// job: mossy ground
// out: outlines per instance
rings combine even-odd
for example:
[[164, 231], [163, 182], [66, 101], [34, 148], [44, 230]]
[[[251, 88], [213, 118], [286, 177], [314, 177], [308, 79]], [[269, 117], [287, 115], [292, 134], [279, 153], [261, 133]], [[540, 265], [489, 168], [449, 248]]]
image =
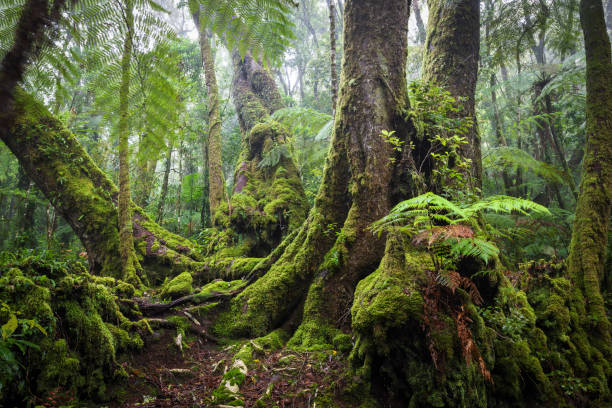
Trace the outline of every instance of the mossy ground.
[[[32, 330], [26, 338], [38, 346], [19, 358], [30, 368], [27, 391], [4, 387], [2, 396], [5, 401], [32, 395], [43, 397], [57, 390], [85, 401], [99, 401], [117, 398], [142, 403], [142, 395], [151, 395], [145, 406], [182, 406], [188, 403], [183, 394], [199, 383], [207, 383], [196, 392], [199, 403], [263, 407], [316, 400], [319, 407], [372, 407], [397, 402], [406, 406], [508, 407], [521, 406], [578, 406], [590, 403], [606, 406], [611, 400], [607, 384], [611, 369], [585, 333], [574, 328], [575, 311], [567, 294], [571, 287], [564, 265], [542, 262], [523, 265], [520, 271], [498, 278], [499, 288], [488, 305], [475, 306], [467, 293], [458, 288], [453, 298], [470, 317], [469, 330], [492, 380], [486, 380], [476, 360], [466, 363], [452, 309], [441, 308], [437, 317], [442, 324], [427, 332], [423, 327], [427, 298], [423, 285], [430, 260], [427, 254], [405, 246], [404, 239], [390, 240], [381, 267], [361, 281], [356, 290], [352, 310], [352, 333], [306, 321], [293, 333], [278, 329], [257, 339], [232, 341], [229, 346], [213, 346], [189, 331], [193, 320], [174, 311], [168, 319], [176, 328], [152, 331], [137, 311], [119, 300], [141, 294], [131, 285], [113, 278], [92, 276], [78, 263], [53, 268], [31, 257], [2, 268], [0, 298], [23, 318], [34, 319], [46, 329], [47, 335]], [[224, 303], [210, 298], [243, 289], [247, 281], [215, 281], [180, 294], [194, 293], [194, 305], [184, 309], [203, 323], [224, 309]], [[192, 285], [187, 276], [179, 275], [164, 287]], [[432, 363], [431, 346], [437, 350], [440, 366]], [[178, 333], [183, 335], [182, 352], [174, 343]], [[151, 385], [152, 374], [165, 379], [161, 384]], [[159, 364], [145, 357], [153, 351], [159, 358]], [[164, 393], [170, 396], [166, 404], [155, 397]], [[0, 323], [7, 321], [6, 313], [0, 316]], [[121, 385], [128, 381], [127, 393]], [[151, 373], [141, 371], [144, 364]]]
[[[19, 359], [22, 366], [27, 368], [22, 385], [18, 382], [6, 384], [0, 391], [0, 400], [17, 404], [30, 393], [34, 395], [43, 395], [58, 388], [87, 400], [106, 400], [116, 397], [119, 389], [116, 385], [128, 376], [121, 363], [122, 354], [134, 352], [142, 348], [144, 343], [141, 336], [147, 332], [148, 326], [144, 321], [131, 321], [121, 312], [117, 302], [118, 296], [135, 293], [135, 289], [129, 284], [109, 278], [94, 278], [79, 264], [69, 264], [59, 267], [39, 264], [28, 258], [15, 264], [2, 267], [0, 290], [0, 300], [11, 306], [11, 312], [2, 313], [0, 321], [6, 322], [12, 312], [22, 319], [35, 320], [46, 332], [22, 329], [14, 333], [15, 340], [26, 340], [24, 352], [20, 354], [15, 346], [9, 348]], [[7, 345], [12, 344], [10, 336]]]

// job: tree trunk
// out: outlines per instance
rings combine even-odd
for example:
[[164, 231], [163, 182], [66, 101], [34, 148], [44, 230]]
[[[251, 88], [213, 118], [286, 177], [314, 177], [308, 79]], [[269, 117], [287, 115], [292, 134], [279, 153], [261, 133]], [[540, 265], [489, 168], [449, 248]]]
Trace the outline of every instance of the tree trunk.
[[124, 7], [126, 28], [123, 52], [121, 63], [121, 80], [119, 96], [118, 144], [119, 162], [119, 196], [118, 201], [119, 223], [119, 242], [123, 279], [136, 285], [139, 281], [138, 275], [140, 267], [135, 254], [132, 232], [132, 208], [130, 188], [129, 159], [129, 104], [130, 74], [132, 55], [134, 30], [133, 5], [130, 0], [126, 0]]
[[[72, 228], [86, 249], [91, 273], [122, 278], [122, 270], [119, 245], [118, 189], [112, 182], [95, 164], [76, 139], [43, 105], [21, 90], [17, 90], [15, 94], [14, 111], [14, 122], [9, 128], [0, 128], [0, 137], [17, 158], [29, 177], [50, 201]], [[190, 241], [165, 230], [155, 223], [138, 207], [131, 203], [134, 243], [141, 265], [154, 274], [148, 277], [152, 283], [170, 274], [196, 266], [201, 258], [194, 252]]]
[[430, 0], [428, 4], [429, 9], [428, 32], [425, 48], [426, 52], [423, 64], [423, 79], [445, 88], [456, 98], [464, 98], [462, 103], [463, 109], [457, 114], [461, 117], [469, 117], [474, 120], [474, 124], [466, 136], [469, 143], [460, 148], [463, 156], [472, 160], [471, 174], [477, 187], [481, 187], [482, 173], [481, 146], [476, 122], [475, 109], [475, 92], [478, 70], [480, 43], [480, 9], [478, 0], [460, 0], [449, 5], [445, 0]]
[[[502, 128], [503, 123], [499, 112], [499, 108], [497, 100], [497, 81], [496, 74], [493, 68], [495, 65], [492, 60], [493, 56], [490, 35], [490, 22], [492, 18], [493, 8], [492, 2], [490, 0], [485, 2], [485, 12], [487, 15], [485, 21], [485, 35], [487, 58], [488, 56], [491, 71], [489, 81], [490, 94], [491, 98], [491, 102], [493, 109], [493, 114], [491, 117], [491, 124], [494, 131], [497, 144], [501, 147], [507, 147], [507, 143]], [[506, 169], [502, 169], [502, 178], [504, 185], [504, 194], [509, 194], [511, 190], [512, 185], [510, 178]]]
[[167, 153], [165, 162], [165, 166], [163, 178], [157, 212], [156, 222], [160, 224], [163, 219], [165, 203], [167, 197], [169, 180], [169, 176], [171, 168], [172, 154], [173, 147], [171, 141], [167, 148]]
[[136, 155], [136, 164], [137, 180], [134, 181], [134, 202], [139, 206], [144, 208], [149, 204], [152, 190], [153, 190], [154, 177], [158, 159], [156, 152], [152, 152], [149, 146], [146, 135], [142, 135], [139, 139], [138, 148], [138, 152]]
[[199, 23], [199, 16], [200, 10], [198, 5], [197, 13], [193, 13], [193, 19], [199, 33], [201, 54], [208, 96], [208, 123], [209, 127], [207, 146], [202, 141], [202, 152], [204, 159], [204, 163], [208, 163], [209, 187], [209, 199], [210, 213], [214, 219], [215, 212], [219, 206], [227, 201], [224, 176], [222, 170], [221, 143], [221, 118], [219, 104], [219, 94], [213, 57], [210, 44], [211, 40], [206, 32], [206, 28]]
[[215, 223], [223, 232], [222, 242], [232, 256], [241, 255], [261, 257], [270, 253], [290, 231], [299, 228], [306, 216], [308, 209], [308, 204], [298, 171], [285, 145], [289, 137], [287, 131], [278, 122], [270, 120], [270, 114], [283, 107], [282, 99], [274, 81], [268, 70], [248, 54], [243, 58], [235, 51], [233, 56], [234, 70], [233, 97], [243, 136], [242, 148], [236, 171], [233, 193], [229, 203], [223, 203], [215, 217]]
[[349, 311], [356, 283], [376, 268], [383, 254], [385, 240], [372, 235], [366, 228], [370, 223], [386, 214], [394, 203], [406, 194], [409, 187], [402, 183], [411, 162], [407, 152], [392, 164], [391, 157], [399, 155], [381, 136], [381, 130], [394, 130], [401, 140], [407, 141], [412, 129], [401, 114], [407, 106], [406, 75], [408, 3], [402, 0], [395, 0], [383, 7], [376, 0], [357, 0], [347, 2], [345, 12], [345, 51], [342, 80], [330, 151], [326, 165], [322, 184], [310, 214], [298, 233], [270, 270], [232, 302], [231, 309], [221, 323], [234, 335], [261, 335], [288, 320], [300, 323], [299, 306], [303, 305], [303, 320], [292, 341], [296, 344], [309, 345], [322, 342], [329, 344], [338, 327], [350, 326]]
[[[549, 121], [546, 122], [546, 127], [551, 137], [553, 147], [560, 162], [568, 178], [568, 183], [572, 194], [577, 202], [578, 196], [577, 186], [574, 181], [574, 177], [565, 155], [565, 150], [558, 135], [554, 125]], [[545, 111], [549, 114], [553, 114], [552, 104], [550, 95], [546, 95], [544, 98]]]
[[[550, 129], [550, 125], [548, 119], [536, 119], [536, 132], [540, 142], [543, 158], [535, 158], [538, 160], [542, 160], [547, 163], [553, 163], [549, 150], [549, 146], [554, 147], [554, 143]], [[547, 78], [541, 81], [537, 81], [534, 85], [533, 108], [533, 114], [539, 116], [540, 116], [546, 112], [544, 104], [539, 100], [543, 89], [547, 82]], [[557, 199], [560, 208], [564, 209], [567, 208], [560, 191], [559, 184], [555, 183], [551, 183], [545, 187], [553, 191]], [[567, 173], [567, 177], [571, 179], [571, 173]], [[549, 202], [544, 205], [548, 206]], [[559, 160], [565, 160], [563, 158]]]
[[607, 0], [606, 5], [606, 6], [605, 20], [609, 38], [610, 37], [612, 37], [612, 0]]
[[327, 0], [329, 12], [330, 32], [330, 61], [331, 83], [332, 114], [332, 117], [335, 117], [337, 99], [338, 87], [337, 71], [336, 62], [336, 41], [335, 12], [335, 0]]
[[52, 6], [47, 0], [30, 0], [25, 3], [17, 24], [13, 45], [4, 56], [0, 65], [0, 127], [7, 129], [12, 123], [14, 112], [12, 108], [15, 88], [23, 78], [27, 66], [38, 53], [44, 44], [49, 41], [47, 29], [57, 22], [65, 5], [65, 0], [54, 1]]
[[182, 213], [181, 215], [182, 205], [182, 192], [183, 170], [183, 156], [184, 150], [183, 146], [183, 142], [181, 139], [177, 153], [178, 155], [177, 159], [179, 168], [178, 171], [178, 184], [176, 200], [176, 208], [177, 226], [176, 231], [179, 235], [181, 232], [181, 221]]
[[420, 45], [424, 45], [426, 38], [426, 30], [422, 19], [421, 12], [418, 0], [412, 0], [412, 9], [414, 13], [417, 26], [417, 43]]
[[594, 340], [597, 347], [608, 361], [612, 357], [610, 329], [610, 325], [599, 285], [603, 282], [612, 202], [612, 131], [612, 123], [609, 116], [612, 111], [612, 64], [609, 38], [606, 31], [601, 0], [580, 0], [580, 17], [584, 36], [586, 57], [586, 145], [583, 163], [582, 177], [570, 247], [569, 269], [574, 285], [574, 298], [587, 299], [586, 308], [579, 316], [582, 326]]

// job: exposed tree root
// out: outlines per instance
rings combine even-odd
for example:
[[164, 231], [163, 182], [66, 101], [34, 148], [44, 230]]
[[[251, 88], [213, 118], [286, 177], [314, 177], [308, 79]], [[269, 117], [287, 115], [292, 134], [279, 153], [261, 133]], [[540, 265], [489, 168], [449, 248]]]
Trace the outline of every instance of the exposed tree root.
[[244, 288], [231, 291], [225, 293], [219, 292], [212, 293], [209, 297], [203, 298], [201, 293], [197, 293], [185, 296], [182, 297], [168, 303], [150, 303], [147, 298], [136, 298], [131, 301], [138, 306], [139, 309], [144, 316], [153, 316], [165, 313], [175, 307], [188, 303], [194, 303], [199, 304], [203, 302], [203, 300], [208, 301], [226, 300], [233, 297], [241, 292]]
[[[159, 318], [151, 318], [147, 320], [149, 324], [152, 328], [177, 329], [181, 328], [181, 324], [177, 322], [165, 319]], [[219, 339], [214, 336], [210, 334], [204, 329], [202, 325], [192, 325], [187, 327], [187, 330], [191, 333], [199, 336], [203, 338], [216, 344], [219, 344]]]

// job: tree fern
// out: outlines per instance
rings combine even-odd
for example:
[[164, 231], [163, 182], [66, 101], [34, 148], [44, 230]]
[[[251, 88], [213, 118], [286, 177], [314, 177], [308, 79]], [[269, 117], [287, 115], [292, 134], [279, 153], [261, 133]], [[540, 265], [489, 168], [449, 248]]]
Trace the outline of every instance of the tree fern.
[[202, 12], [200, 16], [200, 23], [210, 28], [216, 33], [223, 38], [230, 49], [237, 48], [243, 56], [249, 49], [257, 60], [260, 56], [267, 61], [273, 61], [280, 57], [293, 38], [293, 24], [288, 16], [292, 9], [298, 5], [291, 0], [199, 0]]
[[531, 172], [549, 182], [560, 184], [569, 184], [568, 179], [570, 176], [557, 166], [534, 159], [529, 153], [517, 148], [504, 146], [493, 149], [483, 158], [483, 167], [493, 170], [498, 169], [511, 169], [515, 170], [518, 168]]
[[286, 145], [282, 144], [280, 145], [275, 145], [266, 152], [264, 153], [262, 158], [257, 165], [259, 169], [264, 169], [271, 168], [277, 165], [283, 157], [289, 158], [290, 154], [288, 150]]

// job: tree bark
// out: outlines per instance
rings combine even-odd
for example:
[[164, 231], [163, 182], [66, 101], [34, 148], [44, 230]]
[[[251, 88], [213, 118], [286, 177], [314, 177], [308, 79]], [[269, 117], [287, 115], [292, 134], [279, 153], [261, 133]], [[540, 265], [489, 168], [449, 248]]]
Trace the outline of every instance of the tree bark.
[[[384, 250], [384, 239], [372, 235], [366, 228], [370, 223], [386, 214], [394, 203], [409, 193], [405, 181], [411, 162], [407, 152], [392, 164], [390, 158], [399, 154], [380, 135], [382, 130], [395, 130], [400, 140], [407, 141], [412, 131], [402, 114], [408, 103], [405, 73], [407, 50], [408, 1], [395, 0], [383, 7], [376, 0], [355, 0], [347, 2], [345, 12], [345, 53], [342, 70], [342, 80], [330, 151], [324, 173], [323, 182], [309, 216], [293, 240], [270, 270], [235, 299], [227, 316], [227, 326], [232, 335], [261, 335], [289, 319], [301, 324], [292, 341], [297, 344], [330, 343], [336, 328], [350, 326], [349, 310], [356, 282], [377, 267]], [[302, 320], [299, 315], [301, 303], [304, 310]]]
[[[86, 249], [91, 273], [122, 278], [122, 269], [119, 245], [118, 189], [113, 183], [97, 166], [72, 134], [39, 102], [20, 89], [15, 92], [14, 121], [10, 127], [0, 129], [0, 138], [15, 155], [27, 174], [73, 229]], [[134, 243], [141, 265], [155, 274], [148, 277], [151, 284], [169, 275], [198, 265], [202, 258], [192, 250], [192, 243], [188, 240], [166, 231], [154, 222], [138, 207], [131, 202]]]
[[119, 194], [118, 201], [119, 223], [119, 242], [123, 279], [134, 284], [139, 283], [138, 273], [140, 268], [135, 253], [132, 232], [132, 225], [129, 158], [129, 104], [130, 74], [133, 47], [134, 25], [132, 0], [128, 0], [124, 3], [125, 21], [125, 34], [121, 67], [121, 81], [119, 95], [118, 145], [119, 167]]
[[426, 31], [423, 20], [421, 15], [420, 6], [418, 0], [412, 0], [412, 9], [414, 13], [417, 26], [417, 43], [421, 45], [425, 44], [426, 38]]
[[606, 30], [601, 0], [580, 0], [580, 18], [584, 36], [586, 57], [586, 145], [583, 163], [582, 177], [571, 241], [569, 261], [569, 272], [574, 283], [574, 296], [580, 300], [588, 299], [582, 326], [592, 337], [604, 358], [611, 359], [611, 347], [610, 324], [599, 285], [603, 282], [612, 202], [612, 123], [609, 116], [612, 111], [612, 67], [610, 43]]
[[157, 153], [151, 152], [146, 135], [142, 135], [139, 139], [138, 148], [138, 152], [136, 155], [136, 166], [137, 180], [134, 184], [134, 202], [139, 206], [144, 208], [149, 204], [153, 187], [155, 171], [157, 166], [158, 158]]
[[330, 61], [331, 83], [332, 112], [332, 117], [335, 117], [337, 99], [338, 87], [337, 71], [336, 62], [336, 45], [335, 8], [335, 0], [327, 0], [329, 12], [330, 32]]
[[243, 58], [235, 51], [233, 55], [234, 75], [232, 94], [243, 136], [241, 153], [238, 160], [232, 197], [215, 216], [215, 224], [224, 230], [224, 243], [233, 256], [239, 254], [258, 257], [265, 256], [275, 248], [289, 232], [300, 227], [308, 211], [308, 204], [298, 171], [285, 145], [289, 137], [287, 131], [278, 123], [270, 119], [270, 114], [283, 107], [282, 98], [269, 71], [265, 68], [248, 53]]
[[15, 87], [23, 78], [28, 63], [37, 56], [41, 48], [49, 42], [49, 28], [58, 21], [65, 4], [65, 0], [54, 1], [52, 6], [47, 0], [29, 0], [25, 4], [17, 25], [13, 45], [4, 56], [0, 65], [0, 127], [7, 128], [12, 124], [14, 112], [12, 108]]
[[168, 191], [169, 177], [171, 167], [172, 155], [172, 151], [173, 149], [171, 141], [167, 148], [164, 173], [163, 178], [158, 205], [157, 211], [156, 222], [160, 224], [163, 218], [165, 203]]
[[469, 143], [461, 148], [463, 156], [472, 160], [471, 174], [477, 187], [481, 187], [482, 173], [481, 144], [476, 121], [475, 108], [475, 92], [477, 79], [480, 47], [480, 9], [478, 0], [459, 0], [450, 4], [443, 0], [428, 0], [429, 16], [427, 27], [427, 39], [425, 45], [426, 52], [423, 64], [423, 79], [434, 83], [448, 90], [453, 97], [465, 99], [461, 102], [463, 108], [457, 114], [461, 117], [469, 117], [473, 119], [474, 124], [466, 136]]
[[202, 140], [202, 152], [204, 159], [204, 163], [208, 163], [209, 187], [209, 201], [210, 211], [213, 221], [215, 212], [221, 204], [227, 201], [224, 176], [222, 170], [221, 143], [221, 118], [219, 104], [219, 92], [216, 77], [214, 62], [210, 44], [211, 40], [206, 32], [206, 28], [199, 23], [200, 6], [198, 5], [197, 13], [193, 13], [193, 20], [198, 30], [200, 43], [201, 54], [208, 96], [208, 134], [207, 147]]

